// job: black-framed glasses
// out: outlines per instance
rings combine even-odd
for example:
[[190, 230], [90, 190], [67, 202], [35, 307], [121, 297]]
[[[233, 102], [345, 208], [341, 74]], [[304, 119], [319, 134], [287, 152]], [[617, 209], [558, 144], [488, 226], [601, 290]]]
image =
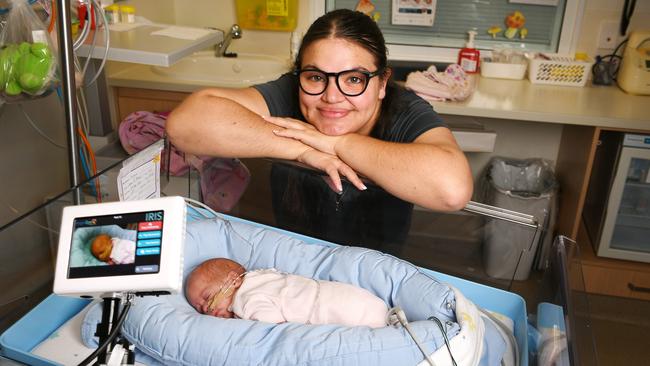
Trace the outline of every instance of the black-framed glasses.
[[347, 96], [357, 96], [364, 93], [369, 83], [370, 79], [382, 73], [382, 69], [372, 72], [355, 69], [342, 71], [337, 73], [325, 72], [315, 68], [294, 70], [294, 74], [298, 76], [300, 88], [308, 95], [320, 95], [325, 91], [329, 83], [329, 78], [334, 77], [338, 88], [341, 93]]

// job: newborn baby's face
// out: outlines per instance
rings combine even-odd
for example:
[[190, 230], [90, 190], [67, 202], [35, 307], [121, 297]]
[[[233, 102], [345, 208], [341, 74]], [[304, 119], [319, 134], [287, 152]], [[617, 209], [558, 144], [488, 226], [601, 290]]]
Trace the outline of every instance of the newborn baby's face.
[[187, 298], [191, 305], [199, 312], [203, 314], [224, 318], [232, 318], [235, 316], [230, 309], [235, 290], [234, 287], [227, 291], [223, 291], [228, 284], [223, 281], [218, 281], [210, 280], [201, 276], [192, 276], [188, 281], [187, 285], [188, 287], [186, 291]]
[[105, 234], [100, 234], [93, 239], [91, 246], [91, 251], [94, 256], [100, 260], [106, 262], [110, 261], [110, 257], [112, 249], [112, 241], [110, 236]]

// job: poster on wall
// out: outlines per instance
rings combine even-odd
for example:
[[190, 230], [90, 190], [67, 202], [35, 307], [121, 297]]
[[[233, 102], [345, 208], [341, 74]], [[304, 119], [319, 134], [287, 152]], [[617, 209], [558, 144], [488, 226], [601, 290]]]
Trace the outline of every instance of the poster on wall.
[[392, 24], [397, 25], [407, 25], [428, 26], [432, 26], [435, 18], [436, 0], [392, 0]]

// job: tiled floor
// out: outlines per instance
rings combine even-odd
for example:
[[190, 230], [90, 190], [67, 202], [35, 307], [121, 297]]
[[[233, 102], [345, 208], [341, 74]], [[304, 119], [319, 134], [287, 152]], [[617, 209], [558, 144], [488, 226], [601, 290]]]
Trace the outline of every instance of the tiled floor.
[[589, 302], [591, 317], [591, 322], [597, 356], [598, 365], [603, 366], [632, 365], [650, 365], [650, 301], [639, 300], [597, 295], [589, 295]]

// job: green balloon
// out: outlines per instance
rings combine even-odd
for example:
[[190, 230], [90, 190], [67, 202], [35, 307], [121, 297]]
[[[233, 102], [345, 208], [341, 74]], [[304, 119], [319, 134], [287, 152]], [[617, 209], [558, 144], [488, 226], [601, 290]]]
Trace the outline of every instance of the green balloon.
[[39, 42], [38, 42], [31, 45], [31, 53], [39, 57], [46, 58], [51, 58], [51, 53], [49, 48], [47, 44]]
[[24, 42], [19, 45], [13, 44], [6, 45], [0, 52], [0, 91], [4, 90], [7, 95], [13, 96], [18, 95], [22, 92], [26, 92], [30, 94], [36, 94], [48, 83], [53, 60], [51, 51], [46, 43], [38, 42], [32, 44]]
[[16, 75], [21, 87], [28, 93], [33, 94], [39, 91], [45, 84], [49, 75], [51, 60], [50, 58], [44, 58], [36, 56], [30, 53], [22, 56], [20, 58], [16, 64]]
[[14, 96], [19, 95], [22, 91], [22, 90], [18, 83], [14, 80], [8, 83], [5, 92], [9, 95]]

